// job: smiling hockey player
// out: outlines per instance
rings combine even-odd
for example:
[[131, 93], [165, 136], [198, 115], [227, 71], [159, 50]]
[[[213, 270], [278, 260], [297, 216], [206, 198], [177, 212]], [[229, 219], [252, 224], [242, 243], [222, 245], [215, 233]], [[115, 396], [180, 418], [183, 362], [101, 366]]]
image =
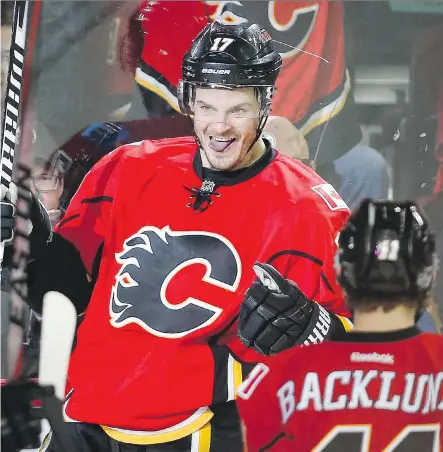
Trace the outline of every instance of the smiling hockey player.
[[[201, 32], [184, 58], [180, 97], [182, 111], [194, 119], [195, 137], [147, 141], [120, 147], [96, 164], [85, 178], [48, 244], [49, 232], [41, 227], [43, 212], [33, 218], [32, 241], [39, 252], [29, 266], [31, 307], [39, 312], [42, 295], [52, 289], [70, 297], [80, 315], [86, 310], [70, 365], [65, 416], [79, 451], [132, 451], [135, 443], [147, 451], [183, 451], [240, 452], [242, 448], [241, 430], [235, 402], [235, 390], [261, 356], [244, 346], [237, 336], [236, 320], [244, 294], [254, 280], [253, 264], [257, 261], [269, 262], [296, 282], [306, 295], [329, 311], [331, 321], [316, 342], [348, 325], [343, 296], [334, 276], [333, 265], [337, 234], [348, 218], [349, 209], [331, 186], [303, 164], [279, 153], [261, 136], [269, 111], [281, 62], [266, 31], [257, 25], [229, 26], [213, 23]], [[302, 331], [320, 315], [313, 302], [303, 305], [296, 316]], [[296, 333], [275, 346], [276, 352], [297, 344]], [[59, 451], [53, 439], [48, 450]]]

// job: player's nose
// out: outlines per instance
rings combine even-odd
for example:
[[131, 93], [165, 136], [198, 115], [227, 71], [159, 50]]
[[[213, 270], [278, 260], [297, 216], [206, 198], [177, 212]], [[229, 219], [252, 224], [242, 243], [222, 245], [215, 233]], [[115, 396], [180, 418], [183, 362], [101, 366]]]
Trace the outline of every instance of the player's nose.
[[229, 131], [231, 127], [228, 122], [222, 121], [218, 121], [211, 124], [211, 135], [218, 135], [216, 136], [222, 135]]

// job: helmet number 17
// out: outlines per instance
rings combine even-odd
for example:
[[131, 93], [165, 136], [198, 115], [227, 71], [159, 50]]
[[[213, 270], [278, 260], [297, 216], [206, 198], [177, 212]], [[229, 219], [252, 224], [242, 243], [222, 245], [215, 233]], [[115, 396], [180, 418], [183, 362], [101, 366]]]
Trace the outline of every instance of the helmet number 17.
[[234, 39], [217, 37], [216, 39], [215, 37], [212, 47], [209, 49], [212, 51], [225, 51], [230, 44], [234, 41]]

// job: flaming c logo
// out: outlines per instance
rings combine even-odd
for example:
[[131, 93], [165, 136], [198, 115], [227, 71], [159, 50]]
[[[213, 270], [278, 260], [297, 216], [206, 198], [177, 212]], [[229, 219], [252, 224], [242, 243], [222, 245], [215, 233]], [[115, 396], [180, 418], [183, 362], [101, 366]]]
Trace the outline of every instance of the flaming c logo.
[[274, 30], [280, 33], [271, 32], [273, 38], [279, 42], [277, 44], [281, 47], [286, 47], [283, 52], [279, 48], [282, 58], [293, 56], [306, 46], [314, 28], [319, 7], [318, 3], [309, 2], [285, 1], [268, 1], [268, 18]]
[[178, 338], [211, 324], [220, 316], [222, 309], [211, 304], [206, 300], [200, 300], [192, 297], [192, 286], [181, 289], [186, 300], [178, 304], [171, 304], [168, 300], [166, 294], [168, 286], [177, 273], [186, 267], [202, 263], [206, 268], [203, 281], [232, 292], [237, 289], [241, 276], [241, 264], [239, 256], [233, 245], [225, 238], [217, 234], [207, 232], [179, 231], [172, 231], [167, 227], [160, 229], [148, 225], [124, 241], [124, 250], [116, 255], [116, 260], [121, 266], [111, 293], [110, 308], [111, 324], [118, 329], [133, 322], [154, 335], [170, 338]]

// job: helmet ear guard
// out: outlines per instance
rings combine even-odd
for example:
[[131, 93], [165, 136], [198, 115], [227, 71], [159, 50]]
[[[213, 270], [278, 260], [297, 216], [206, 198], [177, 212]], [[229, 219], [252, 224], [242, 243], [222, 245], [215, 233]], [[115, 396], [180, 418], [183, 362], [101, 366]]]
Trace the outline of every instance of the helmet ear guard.
[[420, 238], [415, 239], [421, 243], [421, 248], [417, 250], [417, 246], [414, 246], [414, 238], [411, 233], [409, 245], [412, 251], [413, 261], [418, 263], [421, 268], [418, 272], [416, 278], [416, 284], [418, 289], [427, 292], [431, 291], [436, 281], [437, 273], [440, 267], [440, 261], [436, 249], [435, 237], [427, 231], [423, 231]]
[[189, 92], [189, 85], [181, 79], [178, 83], [177, 90], [177, 95], [178, 103], [181, 113], [185, 115], [191, 115], [193, 114], [191, 109], [189, 105], [189, 97], [190, 99]]
[[270, 114], [272, 101], [275, 94], [276, 90], [275, 86], [264, 86], [255, 88], [259, 90], [261, 109], [262, 110], [264, 115], [267, 116]]

